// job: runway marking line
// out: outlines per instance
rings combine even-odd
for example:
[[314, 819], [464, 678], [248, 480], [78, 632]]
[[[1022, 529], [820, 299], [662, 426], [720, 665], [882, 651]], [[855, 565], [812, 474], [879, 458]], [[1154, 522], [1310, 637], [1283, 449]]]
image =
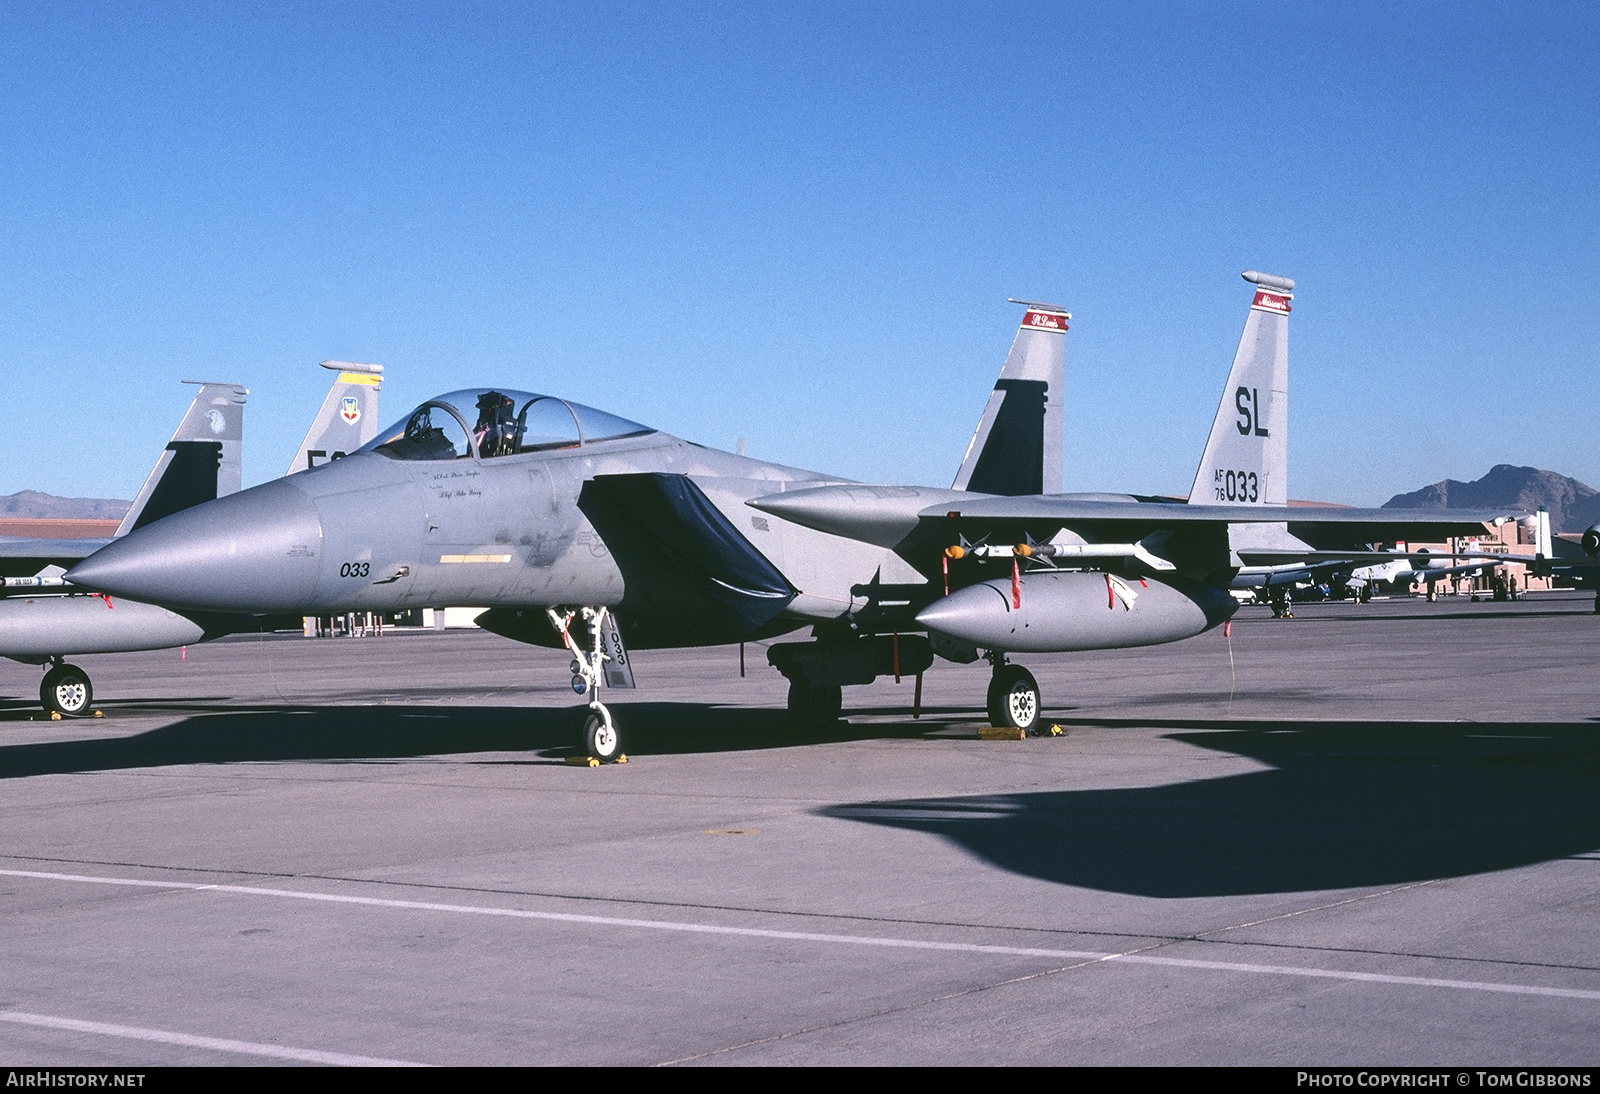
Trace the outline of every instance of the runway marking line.
[[1116, 953], [780, 930], [774, 929], [443, 903], [236, 885], [195, 883], [0, 869], [0, 876], [189, 892], [211, 892], [325, 903], [711, 935], [895, 949], [1057, 959], [1098, 964], [1133, 964], [1257, 975], [1284, 976], [1491, 993], [1600, 1001], [1600, 990], [1576, 989], [1303, 967], [1158, 956], [1137, 951]]
[[147, 1028], [12, 1011], [0, 1011], [0, 1022], [76, 1032], [89, 1033], [166, 1044], [333, 1066], [398, 1067], [425, 1067], [430, 1065], [408, 1061], [337, 1053], [278, 1045], [201, 1036]]

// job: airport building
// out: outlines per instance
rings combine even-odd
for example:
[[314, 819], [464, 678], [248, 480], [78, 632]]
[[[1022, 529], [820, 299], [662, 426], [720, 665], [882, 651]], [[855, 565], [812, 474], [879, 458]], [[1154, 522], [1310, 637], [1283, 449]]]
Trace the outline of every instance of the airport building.
[[[1504, 564], [1486, 563], [1481, 570], [1443, 577], [1436, 582], [1435, 595], [1495, 596], [1497, 582], [1504, 583], [1499, 591], [1504, 595], [1514, 596], [1527, 591], [1547, 591], [1556, 587], [1551, 577], [1533, 574], [1533, 564], [1536, 553], [1535, 532], [1531, 521], [1508, 521], [1498, 527], [1486, 526], [1483, 534], [1434, 543], [1395, 543], [1393, 547], [1414, 551], [1422, 550], [1443, 555], [1459, 552], [1479, 552], [1503, 554], [1507, 560]], [[1427, 592], [1422, 581], [1412, 583], [1411, 591], [1421, 594]], [[1577, 541], [1576, 534], [1557, 537]], [[1451, 564], [1441, 559], [1443, 565]]]

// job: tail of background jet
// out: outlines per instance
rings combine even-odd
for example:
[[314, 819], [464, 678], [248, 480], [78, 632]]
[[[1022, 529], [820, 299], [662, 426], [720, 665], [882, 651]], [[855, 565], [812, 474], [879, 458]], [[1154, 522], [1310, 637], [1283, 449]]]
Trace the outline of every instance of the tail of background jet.
[[377, 364], [324, 361], [321, 366], [339, 372], [323, 405], [285, 474], [293, 474], [345, 456], [358, 449], [376, 436], [378, 400], [383, 368]]
[[249, 391], [238, 384], [182, 381], [201, 385], [198, 394], [114, 535], [119, 536], [184, 509], [240, 490], [242, 482], [241, 455], [243, 408]]
[[1061, 492], [1062, 484], [1064, 338], [1070, 314], [1056, 305], [1011, 300], [1028, 308], [953, 484], [954, 489], [1009, 496]]
[[1251, 270], [1241, 276], [1258, 286], [1212, 429], [1189, 498], [1191, 504], [1253, 504], [1277, 506], [1287, 505], [1288, 345], [1288, 317], [1294, 281]]

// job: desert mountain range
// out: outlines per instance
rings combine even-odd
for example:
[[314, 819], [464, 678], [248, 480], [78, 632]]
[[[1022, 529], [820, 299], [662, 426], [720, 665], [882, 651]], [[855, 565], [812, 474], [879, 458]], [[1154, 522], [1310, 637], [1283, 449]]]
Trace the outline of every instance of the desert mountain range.
[[1516, 508], [1532, 512], [1542, 505], [1549, 510], [1552, 532], [1580, 532], [1600, 520], [1600, 492], [1577, 480], [1554, 472], [1530, 467], [1501, 464], [1495, 466], [1482, 478], [1469, 482], [1448, 479], [1412, 492], [1394, 496], [1382, 507], [1399, 509]]
[[131, 504], [129, 500], [96, 498], [67, 498], [30, 490], [26, 490], [15, 494], [0, 496], [0, 518], [33, 518], [122, 519]]

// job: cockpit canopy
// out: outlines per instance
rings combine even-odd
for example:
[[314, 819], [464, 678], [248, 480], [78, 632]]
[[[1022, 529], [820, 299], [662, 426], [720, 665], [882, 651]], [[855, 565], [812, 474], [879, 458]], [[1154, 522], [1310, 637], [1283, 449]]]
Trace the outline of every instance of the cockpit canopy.
[[649, 427], [558, 397], [500, 388], [465, 389], [431, 399], [359, 450], [402, 460], [448, 460], [475, 456], [486, 459], [520, 453], [579, 447], [594, 442], [652, 433]]

